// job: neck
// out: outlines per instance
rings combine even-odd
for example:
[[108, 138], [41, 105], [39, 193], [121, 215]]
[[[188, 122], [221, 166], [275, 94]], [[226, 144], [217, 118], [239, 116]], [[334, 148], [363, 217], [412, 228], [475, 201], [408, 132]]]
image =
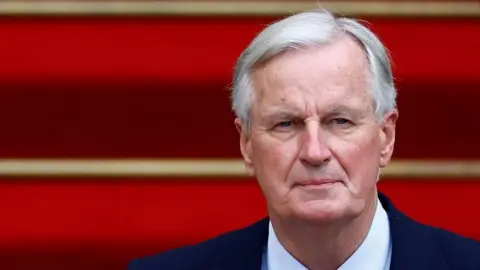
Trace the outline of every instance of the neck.
[[278, 239], [281, 244], [289, 253], [310, 270], [331, 270], [338, 269], [358, 248], [366, 237], [374, 217], [377, 201], [376, 196], [375, 199], [368, 203], [364, 211], [359, 216], [346, 220], [335, 221], [328, 224], [321, 224], [305, 221], [293, 219], [283, 219], [276, 215], [271, 215], [271, 221]]

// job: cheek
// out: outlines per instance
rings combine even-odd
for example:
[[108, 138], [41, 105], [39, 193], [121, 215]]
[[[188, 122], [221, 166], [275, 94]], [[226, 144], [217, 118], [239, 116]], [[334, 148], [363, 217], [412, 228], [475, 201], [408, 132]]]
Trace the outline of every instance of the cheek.
[[380, 163], [380, 142], [378, 137], [370, 135], [371, 136], [364, 136], [358, 137], [354, 140], [346, 141], [338, 141], [333, 151], [336, 157], [346, 173], [351, 183], [357, 191], [362, 189], [361, 186], [370, 186], [377, 181], [376, 180]]
[[256, 140], [252, 141], [252, 148], [254, 151], [254, 157], [257, 164], [261, 166], [265, 170], [277, 171], [281, 171], [289, 165], [293, 160], [297, 154], [296, 144], [290, 141], [280, 141], [275, 139], [269, 138], [263, 138]]
[[254, 160], [256, 175], [257, 179], [264, 190], [271, 192], [275, 190], [276, 193], [283, 193], [288, 188], [287, 185], [281, 185], [286, 182], [289, 174], [293, 164], [294, 164], [297, 156], [296, 147], [296, 143], [282, 141], [280, 142], [273, 139], [265, 140], [252, 141], [252, 148], [254, 151]]

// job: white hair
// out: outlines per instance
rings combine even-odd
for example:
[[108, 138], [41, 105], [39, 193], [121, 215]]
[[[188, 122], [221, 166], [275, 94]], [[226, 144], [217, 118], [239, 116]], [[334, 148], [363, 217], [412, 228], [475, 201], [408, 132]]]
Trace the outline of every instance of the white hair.
[[249, 129], [250, 123], [250, 112], [254, 97], [251, 74], [256, 66], [284, 52], [291, 50], [297, 50], [334, 42], [336, 37], [344, 33], [356, 40], [365, 51], [369, 66], [369, 82], [375, 106], [375, 114], [380, 122], [386, 113], [396, 109], [396, 93], [388, 51], [376, 35], [366, 27], [354, 19], [346, 18], [338, 18], [324, 9], [318, 9], [293, 15], [277, 22], [267, 27], [255, 38], [240, 56], [235, 67], [232, 94], [232, 107], [237, 116]]

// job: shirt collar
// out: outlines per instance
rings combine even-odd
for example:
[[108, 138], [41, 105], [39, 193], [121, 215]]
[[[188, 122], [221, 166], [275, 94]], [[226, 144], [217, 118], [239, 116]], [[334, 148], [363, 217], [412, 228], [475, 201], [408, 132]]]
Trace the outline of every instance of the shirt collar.
[[[356, 251], [344, 263], [338, 270], [356, 270], [361, 269], [382, 270], [386, 270], [390, 268], [391, 248], [390, 228], [387, 214], [379, 200], [377, 204], [372, 224], [365, 239]], [[309, 270], [295, 259], [280, 243], [270, 221], [266, 255], [264, 259], [262, 270]]]

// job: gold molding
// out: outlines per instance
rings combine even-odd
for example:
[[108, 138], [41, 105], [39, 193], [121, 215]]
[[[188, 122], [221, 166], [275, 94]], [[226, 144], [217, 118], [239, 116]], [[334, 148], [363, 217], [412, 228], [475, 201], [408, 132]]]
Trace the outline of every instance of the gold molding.
[[290, 14], [322, 6], [333, 12], [347, 16], [353, 15], [358, 16], [410, 16], [433, 17], [480, 17], [480, 3], [476, 1], [440, 1], [436, 2], [419, 0], [415, 1], [331, 1], [307, 1], [303, 0], [297, 1], [288, 0], [280, 1], [241, 1], [237, 0], [225, 1], [220, 0], [214, 1], [178, 1], [166, 0], [154, 1], [150, 0], [128, 1], [96, 1], [72, 0], [68, 1], [60, 0], [41, 0], [33, 1], [5, 0], [0, 2], [0, 16], [38, 16], [73, 15], [77, 16], [106, 15], [158, 15], [190, 16], [245, 15], [251, 16], [268, 15], [277, 16]]
[[[247, 178], [242, 159], [0, 159], [0, 177], [7, 177], [160, 177], [230, 177], [234, 178], [238, 177]], [[383, 176], [389, 178], [459, 178], [463, 179], [472, 178], [480, 178], [480, 160], [468, 161], [453, 160], [449, 161], [427, 160], [393, 160], [382, 172]]]

